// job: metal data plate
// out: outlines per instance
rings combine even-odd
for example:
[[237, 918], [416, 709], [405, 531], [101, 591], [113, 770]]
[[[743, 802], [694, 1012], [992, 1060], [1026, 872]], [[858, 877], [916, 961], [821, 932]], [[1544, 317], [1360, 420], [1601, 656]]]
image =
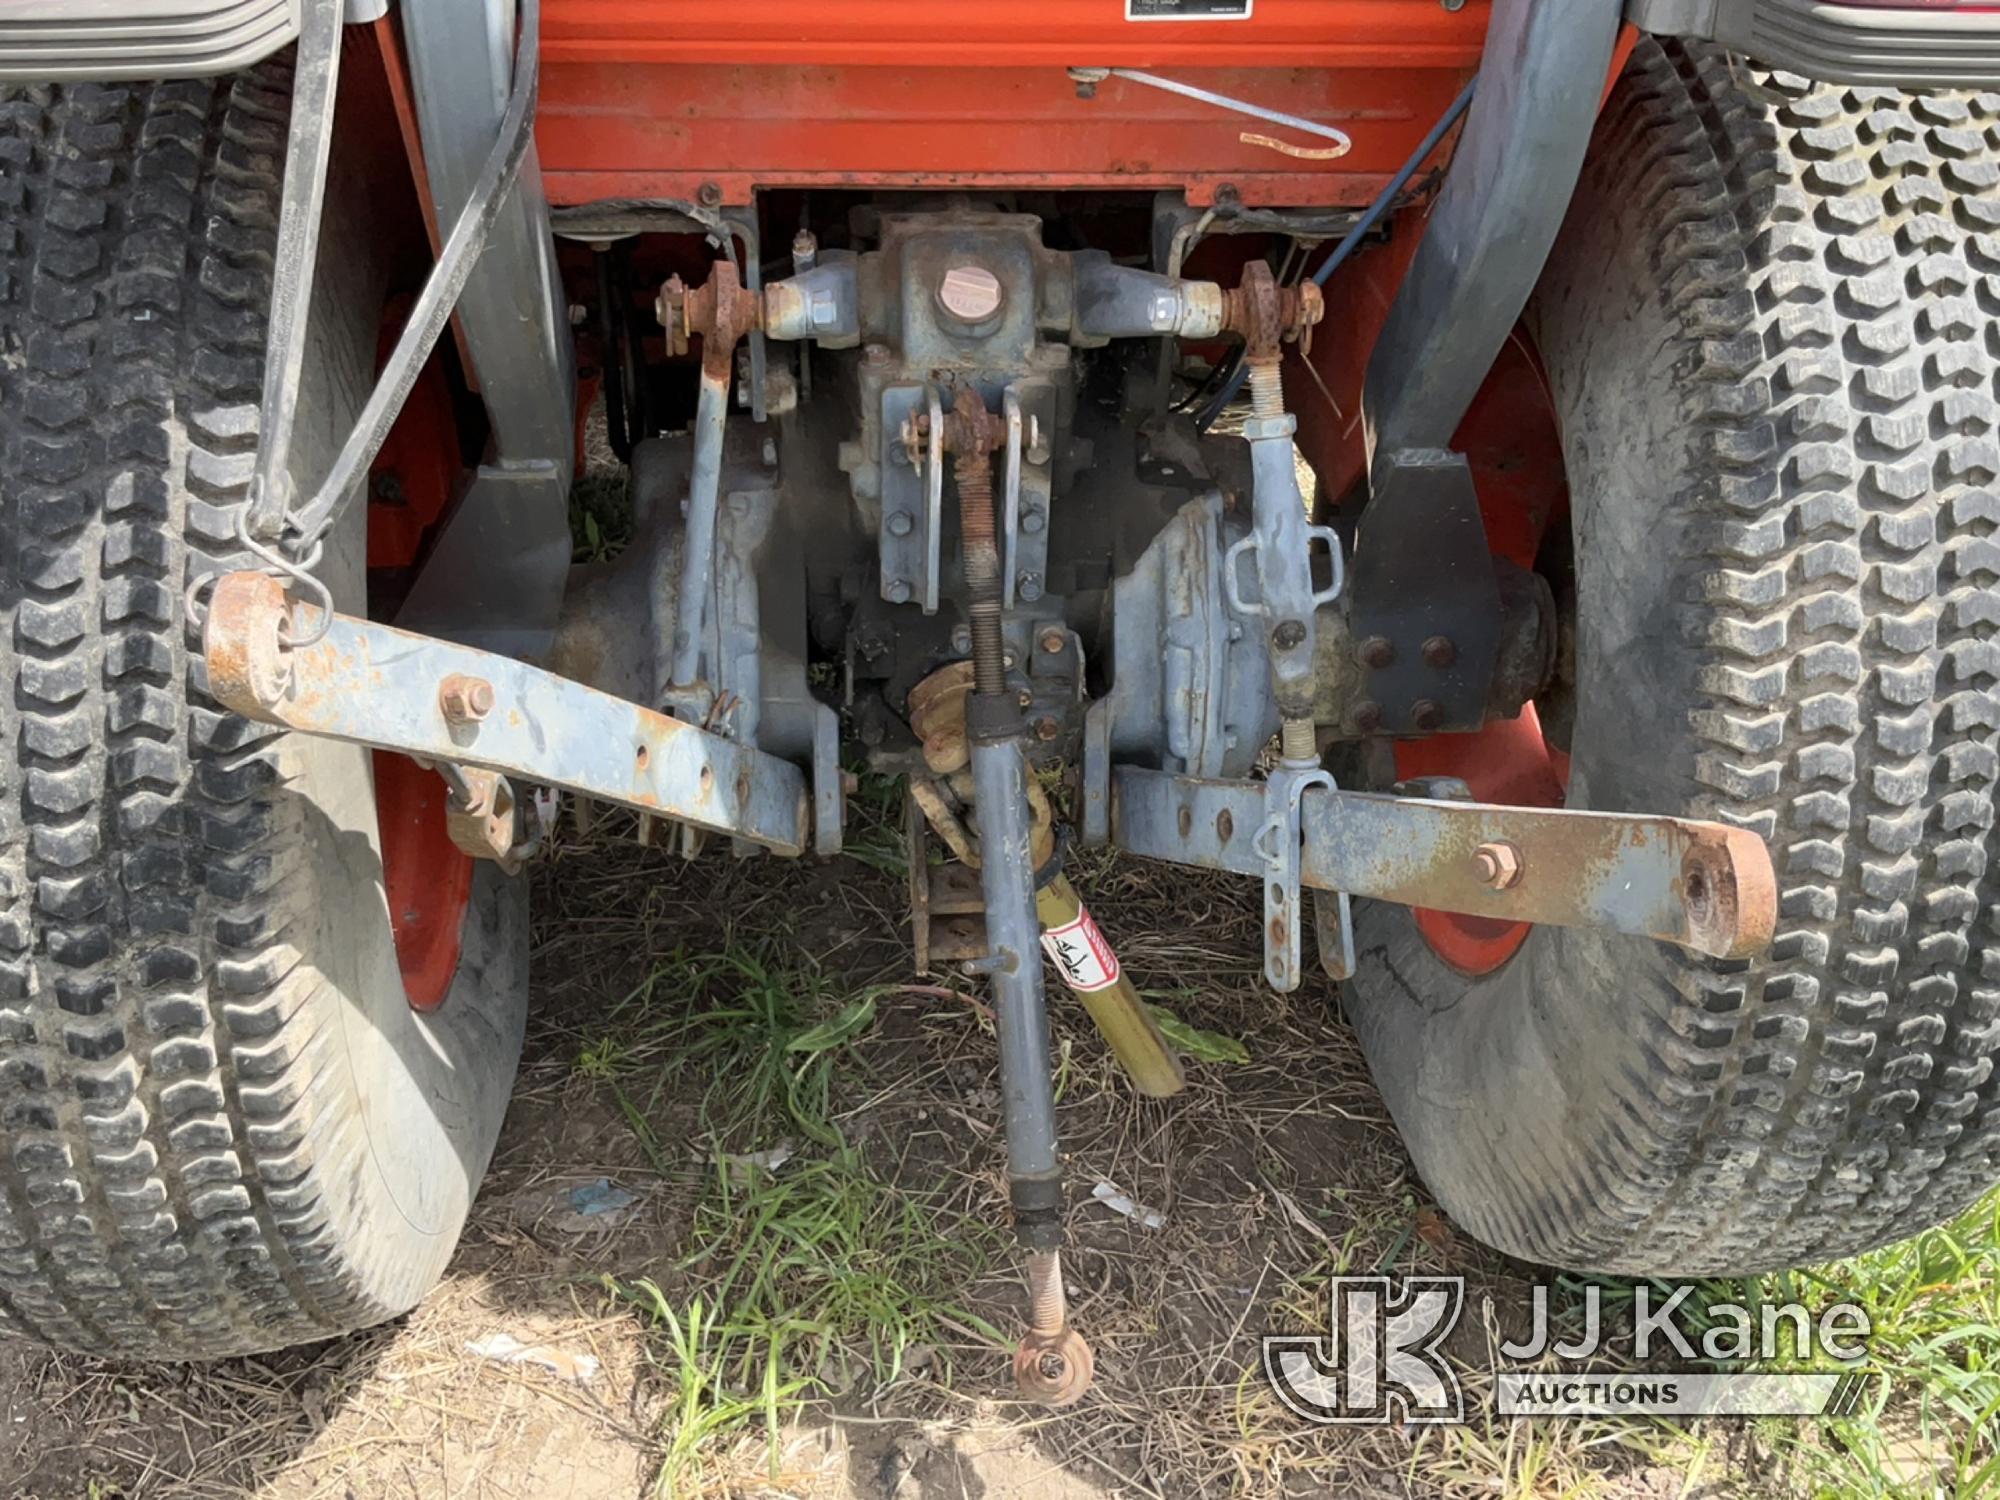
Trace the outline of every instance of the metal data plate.
[[[1767, 847], [1751, 831], [1695, 820], [1577, 810], [1548, 810], [1407, 798], [1309, 787], [1301, 796], [1301, 883], [1305, 887], [1502, 920], [1575, 927], [1600, 927], [1674, 943], [1719, 958], [1745, 958], [1768, 947], [1776, 924], [1776, 883]], [[1112, 842], [1140, 855], [1264, 878], [1268, 865], [1254, 838], [1267, 816], [1264, 783], [1204, 780], [1122, 766], [1114, 773]], [[1496, 889], [1480, 877], [1476, 853], [1482, 845], [1510, 844], [1519, 862], [1519, 877], [1506, 889]]]
[[[217, 581], [203, 633], [210, 688], [227, 707], [255, 719], [295, 730], [435, 761], [490, 768], [522, 782], [544, 784], [749, 841], [780, 854], [797, 855], [805, 848], [809, 817], [806, 779], [797, 766], [766, 753], [509, 658], [334, 614], [321, 639], [295, 649], [280, 645], [279, 626], [289, 619], [293, 639], [311, 641], [323, 618], [318, 610], [289, 602], [276, 578], [240, 571]], [[492, 687], [493, 706], [480, 722], [454, 724], [440, 708], [440, 684], [452, 676], [481, 679]]]

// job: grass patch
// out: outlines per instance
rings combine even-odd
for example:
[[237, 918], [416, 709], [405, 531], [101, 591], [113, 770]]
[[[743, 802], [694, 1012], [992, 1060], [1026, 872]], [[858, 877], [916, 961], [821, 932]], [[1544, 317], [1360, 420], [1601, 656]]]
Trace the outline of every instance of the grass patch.
[[622, 551], [633, 530], [633, 513], [626, 474], [622, 468], [608, 475], [596, 474], [579, 477], [572, 486], [569, 503], [569, 520], [573, 543], [573, 562], [609, 562]]
[[[1768, 1304], [1800, 1304], [1814, 1318], [1836, 1302], [1858, 1305], [1868, 1316], [1867, 1356], [1855, 1367], [1844, 1366], [1819, 1350], [1799, 1351], [1788, 1337], [1782, 1357], [1740, 1365], [1694, 1360], [1696, 1366], [1781, 1372], [1857, 1370], [1871, 1378], [1871, 1394], [1851, 1417], [1830, 1419], [1756, 1418], [1746, 1423], [1576, 1420], [1513, 1423], [1538, 1434], [1508, 1448], [1516, 1458], [1547, 1453], [1543, 1438], [1617, 1447], [1711, 1481], [1752, 1464], [1760, 1472], [1729, 1477], [1761, 1480], [1773, 1495], [1893, 1500], [1916, 1496], [1963, 1500], [2000, 1495], [2000, 1191], [1995, 1191], [1954, 1222], [1867, 1254], [1827, 1265], [1759, 1276], [1700, 1280], [1677, 1320], [1693, 1342], [1716, 1321], [1708, 1311], [1723, 1302], [1748, 1309], [1754, 1323]], [[1558, 1321], [1572, 1334], [1582, 1327], [1583, 1292], [1593, 1284], [1600, 1289], [1605, 1327], [1628, 1327], [1636, 1281], [1561, 1277], [1556, 1285], [1570, 1295]], [[1717, 1437], [1739, 1428], [1748, 1440], [1717, 1456]], [[1674, 1283], [1654, 1280], [1656, 1308]]]
[[1844, 1496], [1984, 1496], [2000, 1493], [2000, 1192], [1994, 1192], [1954, 1222], [1862, 1256], [1822, 1268], [1761, 1278], [1754, 1288], [1734, 1284], [1746, 1295], [1798, 1300], [1817, 1307], [1844, 1299], [1866, 1309], [1872, 1329], [1865, 1368], [1878, 1376], [1873, 1400], [1851, 1419], [1820, 1424], [1760, 1423], [1759, 1436], [1798, 1467], [1805, 1489]]
[[585, 1048], [577, 1066], [606, 1086], [657, 1167], [669, 1156], [650, 1122], [667, 1116], [669, 1102], [698, 1092], [697, 1115], [706, 1158], [686, 1256], [664, 1277], [612, 1281], [613, 1290], [643, 1312], [661, 1335], [655, 1357], [672, 1391], [657, 1488], [664, 1495], [698, 1492], [746, 1429], [762, 1424], [770, 1471], [776, 1475], [781, 1424], [807, 1400], [836, 1398], [894, 1383], [916, 1347], [948, 1374], [941, 1338], [948, 1331], [999, 1345], [1004, 1336], [958, 1300], [957, 1293], [982, 1275], [999, 1239], [993, 1226], [951, 1216], [932, 1195], [908, 1191], [878, 1171], [864, 1150], [848, 1142], [833, 1116], [839, 1071], [874, 1025], [881, 986], [851, 993], [806, 962], [780, 960], [772, 948], [731, 943], [712, 959], [675, 953], [609, 1015], [607, 1036]]
[[904, 778], [861, 768], [856, 774], [855, 791], [848, 796], [843, 854], [873, 870], [900, 878], [907, 878], [908, 864], [903, 812]]

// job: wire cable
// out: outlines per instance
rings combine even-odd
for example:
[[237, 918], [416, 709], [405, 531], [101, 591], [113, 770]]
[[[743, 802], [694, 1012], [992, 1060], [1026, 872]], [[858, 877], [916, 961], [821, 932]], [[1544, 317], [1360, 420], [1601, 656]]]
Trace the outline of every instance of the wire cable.
[[[1471, 104], [1477, 79], [1470, 80], [1357, 222], [1310, 278], [1322, 288], [1336, 269], [1353, 253], [1367, 233], [1385, 216], [1407, 184]], [[1197, 419], [1198, 430], [1206, 431], [1234, 399], [1246, 379], [1247, 371], [1240, 348], [1232, 357], [1230, 376]]]

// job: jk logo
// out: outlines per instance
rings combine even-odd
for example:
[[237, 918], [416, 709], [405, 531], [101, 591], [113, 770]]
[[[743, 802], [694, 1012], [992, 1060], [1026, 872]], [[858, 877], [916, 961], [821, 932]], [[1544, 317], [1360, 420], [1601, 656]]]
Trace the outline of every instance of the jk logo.
[[1263, 1368], [1277, 1395], [1291, 1411], [1311, 1421], [1325, 1424], [1442, 1423], [1463, 1421], [1463, 1400], [1458, 1381], [1439, 1349], [1461, 1314], [1465, 1292], [1462, 1277], [1333, 1277], [1329, 1337], [1265, 1335], [1261, 1340]]

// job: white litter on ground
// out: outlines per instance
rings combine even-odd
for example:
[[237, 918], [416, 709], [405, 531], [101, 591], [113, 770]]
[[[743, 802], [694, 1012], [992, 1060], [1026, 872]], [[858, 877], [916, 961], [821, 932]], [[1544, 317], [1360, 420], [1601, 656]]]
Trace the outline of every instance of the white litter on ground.
[[1092, 1190], [1092, 1197], [1114, 1211], [1139, 1223], [1144, 1229], [1155, 1230], [1163, 1228], [1166, 1222], [1165, 1215], [1156, 1209], [1138, 1203], [1122, 1193], [1109, 1180], [1099, 1180]]

